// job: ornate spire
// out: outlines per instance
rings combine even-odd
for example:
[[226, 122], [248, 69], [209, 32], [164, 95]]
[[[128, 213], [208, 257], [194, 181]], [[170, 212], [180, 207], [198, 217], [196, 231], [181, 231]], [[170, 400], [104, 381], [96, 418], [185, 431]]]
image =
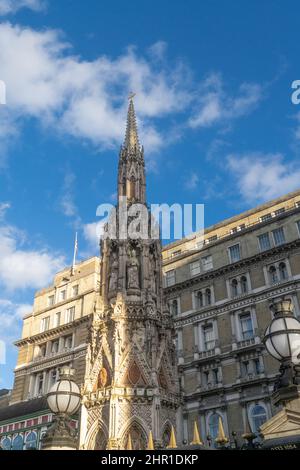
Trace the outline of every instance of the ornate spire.
[[172, 425], [171, 430], [170, 441], [168, 446], [166, 447], [169, 449], [173, 449], [177, 448], [176, 438], [175, 433], [174, 427]]
[[220, 417], [219, 416], [218, 430], [218, 434], [216, 439], [215, 440], [218, 444], [223, 445], [225, 445], [229, 441], [225, 434], [223, 426], [222, 418]]
[[138, 136], [137, 126], [135, 113], [133, 99], [135, 95], [135, 94], [131, 93], [129, 96], [129, 104], [127, 118], [127, 122], [126, 133], [125, 137], [124, 146], [127, 150], [137, 148], [135, 149], [139, 149], [140, 146]]
[[197, 423], [198, 422], [194, 421], [194, 426], [193, 439], [191, 443], [191, 445], [203, 445], [203, 443], [201, 441], [198, 428]]

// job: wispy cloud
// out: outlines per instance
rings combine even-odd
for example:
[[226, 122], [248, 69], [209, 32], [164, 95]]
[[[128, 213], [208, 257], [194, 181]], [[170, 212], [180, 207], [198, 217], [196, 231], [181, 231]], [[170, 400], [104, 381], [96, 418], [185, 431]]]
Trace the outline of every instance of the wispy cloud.
[[285, 161], [284, 157], [281, 153], [274, 154], [252, 153], [246, 154], [232, 154], [227, 157], [228, 169], [231, 173], [237, 187], [238, 193], [247, 203], [252, 204], [266, 201], [294, 190], [300, 188], [300, 165]]
[[62, 188], [61, 196], [59, 200], [59, 207], [61, 211], [66, 217], [70, 219], [75, 229], [79, 229], [81, 225], [82, 221], [79, 212], [78, 208], [75, 201], [75, 188], [76, 178], [75, 174], [71, 171], [67, 170], [65, 174], [63, 183]]
[[[69, 134], [77, 138], [87, 139], [99, 147], [110, 147], [121, 142], [123, 135], [127, 103], [124, 99], [130, 90], [134, 90], [137, 95], [136, 103], [137, 113], [143, 124], [140, 124], [141, 139], [150, 152], [164, 145], [162, 131], [154, 125], [153, 118], [160, 118], [183, 109], [190, 98], [184, 82], [185, 68], [175, 64], [170, 71], [166, 60], [158, 64], [152, 57], [140, 56], [134, 48], [130, 48], [122, 55], [116, 58], [101, 56], [93, 61], [85, 61], [73, 54], [70, 45], [63, 41], [61, 34], [53, 30], [38, 31], [6, 23], [0, 25], [0, 50], [1, 78], [5, 81], [7, 89], [7, 105], [14, 117], [31, 117], [39, 119], [46, 126], [54, 126], [58, 131]], [[19, 85], [22, 76], [22, 86]]]
[[[50, 252], [47, 248], [37, 250], [30, 248], [28, 239], [25, 233], [14, 226], [6, 223], [2, 216], [0, 224], [0, 285], [3, 291], [11, 291], [28, 288], [34, 289], [43, 287], [49, 283], [55, 273], [64, 266], [65, 260], [63, 256], [55, 253]], [[2, 215], [8, 207], [5, 202], [2, 206]]]
[[234, 120], [240, 117], [248, 114], [254, 110], [262, 99], [262, 89], [261, 85], [254, 83], [242, 83], [239, 87], [235, 95], [230, 94], [226, 91], [224, 82], [220, 74], [211, 74], [200, 85], [194, 111], [194, 115], [190, 118], [189, 123], [190, 127], [195, 128], [206, 128], [215, 125], [219, 125], [226, 126]]
[[27, 8], [35, 11], [39, 11], [45, 8], [46, 2], [43, 0], [0, 0], [0, 16], [4, 16], [9, 14], [13, 14], [17, 12], [19, 10], [23, 8]]
[[[100, 149], [119, 145], [123, 137], [127, 103], [125, 97], [131, 89], [137, 93], [136, 106], [142, 142], [150, 153], [160, 149], [178, 138], [178, 129], [186, 126], [187, 118], [189, 127], [196, 128], [207, 127], [217, 124], [226, 125], [234, 120], [251, 112], [258, 104], [262, 98], [261, 86], [253, 83], [242, 83], [235, 94], [227, 92], [223, 78], [217, 74], [212, 74], [197, 87], [193, 79], [191, 70], [180, 61], [170, 64], [166, 55], [166, 43], [158, 42], [142, 55], [134, 46], [129, 48], [116, 58], [101, 56], [92, 61], [87, 61], [73, 54], [71, 45], [66, 42], [60, 32], [53, 30], [36, 31], [30, 28], [5, 23], [0, 25], [0, 50], [1, 78], [6, 82], [7, 94], [7, 105], [12, 131], [25, 116], [37, 119], [45, 126], [54, 127], [61, 135], [65, 134], [88, 141]], [[169, 116], [178, 116], [175, 133], [172, 122], [169, 127], [158, 125], [156, 121]]]
[[25, 314], [32, 312], [32, 305], [23, 303], [18, 303], [6, 298], [0, 298], [0, 319], [1, 329], [0, 340], [4, 341], [8, 345], [15, 340], [20, 335], [20, 331], [22, 320]]
[[184, 185], [185, 189], [189, 190], [193, 190], [197, 188], [198, 186], [199, 181], [199, 177], [197, 173], [195, 172], [191, 172], [185, 179]]

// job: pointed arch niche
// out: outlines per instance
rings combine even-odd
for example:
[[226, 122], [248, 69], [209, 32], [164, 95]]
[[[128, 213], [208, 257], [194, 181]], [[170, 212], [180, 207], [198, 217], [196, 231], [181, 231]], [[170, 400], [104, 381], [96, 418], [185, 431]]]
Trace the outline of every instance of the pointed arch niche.
[[133, 419], [131, 423], [127, 428], [123, 435], [121, 447], [123, 448], [121, 449], [126, 449], [127, 444], [128, 442], [129, 436], [130, 434], [132, 445], [133, 450], [145, 450], [147, 446], [147, 444], [148, 438], [143, 426], [135, 419]]

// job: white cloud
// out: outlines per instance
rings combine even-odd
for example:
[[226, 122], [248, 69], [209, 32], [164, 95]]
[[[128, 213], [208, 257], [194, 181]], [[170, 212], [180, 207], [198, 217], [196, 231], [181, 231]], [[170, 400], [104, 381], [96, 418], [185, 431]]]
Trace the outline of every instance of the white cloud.
[[83, 225], [83, 235], [89, 246], [92, 250], [99, 248], [100, 234], [101, 229], [103, 225], [101, 222], [95, 222]]
[[248, 114], [253, 111], [262, 98], [262, 87], [254, 83], [245, 83], [241, 84], [235, 96], [231, 96], [226, 92], [223, 81], [220, 75], [216, 74], [211, 74], [200, 86], [198, 94], [199, 98], [196, 102], [195, 110], [194, 114], [189, 121], [189, 125], [193, 128], [204, 127], [209, 127], [215, 124], [220, 124], [224, 126], [233, 120]]
[[196, 172], [191, 172], [189, 176], [186, 179], [184, 185], [185, 188], [189, 190], [193, 190], [197, 188], [199, 182], [199, 178]]
[[285, 161], [283, 155], [279, 154], [272, 154], [250, 153], [241, 155], [235, 154], [227, 156], [228, 167], [236, 181], [239, 193], [249, 204], [266, 201], [297, 189], [300, 187], [300, 167]]
[[[5, 80], [7, 91], [7, 106], [13, 113], [15, 117], [26, 116], [37, 118], [45, 125], [55, 126], [58, 131], [68, 133], [77, 138], [88, 139], [98, 146], [107, 147], [120, 143], [123, 137], [127, 103], [126, 96], [131, 89], [137, 93], [136, 102], [137, 114], [143, 122], [140, 130], [142, 142], [146, 145], [148, 151], [158, 149], [164, 142], [161, 132], [156, 129], [150, 120], [155, 117], [162, 117], [170, 113], [178, 112], [186, 106], [190, 98], [189, 94], [185, 89], [184, 76], [186, 72], [183, 67], [175, 66], [170, 71], [164, 62], [158, 64], [151, 57], [147, 60], [137, 54], [134, 48], [130, 48], [122, 55], [114, 59], [102, 55], [93, 61], [84, 61], [80, 57], [72, 55], [70, 45], [63, 41], [60, 33], [53, 30], [39, 31], [5, 23], [0, 25], [0, 49], [1, 79]], [[163, 50], [160, 45], [157, 50]]]
[[8, 202], [0, 202], [0, 222], [3, 219], [6, 213], [6, 212], [10, 207], [10, 203]]
[[0, 0], [0, 16], [3, 16], [8, 14], [15, 13], [20, 9], [24, 8], [28, 8], [33, 10], [35, 11], [39, 11], [43, 9], [46, 3], [42, 0]]
[[32, 305], [27, 304], [23, 303], [17, 303], [5, 298], [0, 298], [0, 321], [1, 327], [0, 340], [5, 342], [8, 347], [14, 340], [15, 340], [19, 337], [22, 320], [24, 316], [32, 311]]
[[11, 291], [18, 289], [30, 288], [34, 289], [43, 287], [49, 283], [56, 272], [63, 268], [65, 261], [63, 256], [52, 253], [47, 249], [41, 249], [35, 250], [30, 248], [26, 249], [27, 242], [27, 238], [26, 234], [15, 227], [7, 224], [2, 218], [0, 226], [0, 284], [2, 290]]
[[62, 195], [60, 199], [59, 203], [61, 210], [65, 216], [70, 217], [75, 219], [76, 224], [80, 223], [80, 218], [78, 214], [78, 210], [74, 200], [74, 188], [76, 177], [74, 173], [68, 170], [65, 175], [64, 180], [62, 187]]

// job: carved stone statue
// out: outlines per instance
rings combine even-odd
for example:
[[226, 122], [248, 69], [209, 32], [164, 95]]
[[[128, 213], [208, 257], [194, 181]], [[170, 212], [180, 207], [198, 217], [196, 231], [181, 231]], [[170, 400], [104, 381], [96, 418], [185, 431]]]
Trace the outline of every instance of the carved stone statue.
[[110, 270], [109, 286], [109, 290], [110, 292], [115, 290], [117, 289], [118, 273], [118, 264], [117, 257], [116, 253], [113, 253], [112, 258]]
[[155, 258], [154, 254], [150, 252], [149, 260], [150, 262], [150, 287], [152, 292], [155, 293], [156, 293], [156, 277], [157, 275]]
[[139, 278], [139, 262], [136, 256], [136, 253], [134, 249], [131, 252], [130, 257], [127, 264], [127, 288], [130, 289], [139, 289], [140, 285]]

